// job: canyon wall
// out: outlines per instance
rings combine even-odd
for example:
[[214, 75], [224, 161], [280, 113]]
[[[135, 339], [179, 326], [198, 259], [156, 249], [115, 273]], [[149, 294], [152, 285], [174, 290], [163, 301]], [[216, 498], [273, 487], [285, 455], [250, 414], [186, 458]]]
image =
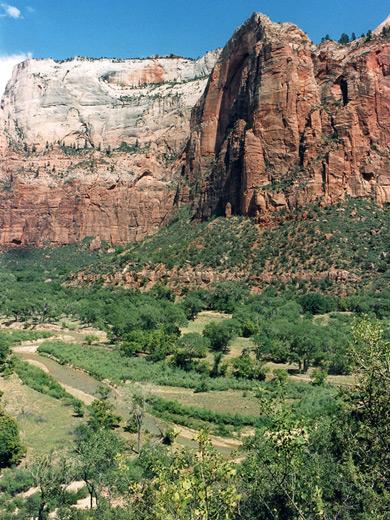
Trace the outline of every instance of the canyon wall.
[[242, 214], [265, 220], [271, 211], [290, 212], [309, 203], [336, 204], [347, 196], [374, 199], [381, 204], [390, 203], [390, 60], [389, 19], [371, 34], [343, 46], [330, 40], [315, 46], [296, 25], [272, 23], [266, 16], [255, 13], [238, 29], [222, 51], [214, 51], [197, 60], [173, 57], [138, 60], [93, 60], [78, 58], [63, 62], [30, 59], [16, 67], [2, 99], [0, 114], [0, 245], [70, 244], [90, 237], [116, 244], [142, 239], [155, 231], [168, 220], [175, 205], [191, 203], [194, 213], [203, 220], [215, 215]]
[[198, 216], [204, 218], [217, 214], [241, 214], [265, 218], [270, 211], [291, 210], [309, 203], [335, 204], [347, 196], [376, 199], [379, 203], [390, 203], [390, 36], [379, 31], [344, 46], [330, 40], [317, 46], [297, 27], [289, 23], [275, 24], [263, 15], [256, 13], [237, 30], [222, 52], [212, 73], [204, 94], [195, 107], [192, 116], [191, 135], [187, 150], [185, 172], [178, 191], [178, 201], [184, 203], [191, 202]]
[[137, 60], [93, 60], [82, 58], [61, 62], [29, 59], [16, 67], [2, 99], [0, 114], [0, 245], [40, 245], [47, 242], [56, 245], [75, 243], [86, 237], [93, 237], [116, 244], [139, 240], [156, 231], [168, 218], [172, 209], [176, 187], [176, 171], [189, 135], [191, 109], [204, 90], [209, 75], [219, 54], [218, 49], [197, 60], [174, 57]]

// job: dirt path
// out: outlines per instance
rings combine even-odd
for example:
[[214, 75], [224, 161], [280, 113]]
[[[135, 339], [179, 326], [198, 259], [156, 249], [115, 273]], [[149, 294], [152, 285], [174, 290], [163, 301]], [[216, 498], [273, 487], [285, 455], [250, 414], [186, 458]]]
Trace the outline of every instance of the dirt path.
[[36, 360], [28, 359], [25, 361], [31, 365], [35, 366], [40, 369], [44, 372], [48, 374], [50, 373], [50, 372], [46, 366], [42, 363]]
[[[210, 439], [212, 443], [215, 448], [236, 449], [242, 445], [242, 443], [240, 440], [224, 438], [212, 435], [210, 435]], [[175, 427], [180, 431], [180, 437], [187, 440], [193, 441], [195, 436], [200, 432], [183, 426], [176, 425]]]
[[83, 402], [84, 404], [89, 405], [95, 400], [95, 397], [81, 390], [66, 384], [59, 382], [60, 385], [70, 394]]
[[27, 353], [35, 353], [40, 345], [45, 341], [47, 341], [47, 339], [37, 339], [39, 340], [22, 342], [20, 344], [16, 346], [12, 346], [11, 348], [13, 352], [18, 354]]

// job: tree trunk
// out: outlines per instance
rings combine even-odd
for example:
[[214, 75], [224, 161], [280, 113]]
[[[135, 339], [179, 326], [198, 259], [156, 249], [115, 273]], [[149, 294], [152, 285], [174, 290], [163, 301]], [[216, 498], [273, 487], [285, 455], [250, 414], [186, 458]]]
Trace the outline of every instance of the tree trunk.
[[141, 434], [142, 424], [140, 424], [138, 428], [138, 454], [142, 453], [141, 452]]
[[46, 504], [45, 501], [41, 501], [38, 514], [38, 520], [43, 520], [44, 516], [43, 518], [44, 509]]

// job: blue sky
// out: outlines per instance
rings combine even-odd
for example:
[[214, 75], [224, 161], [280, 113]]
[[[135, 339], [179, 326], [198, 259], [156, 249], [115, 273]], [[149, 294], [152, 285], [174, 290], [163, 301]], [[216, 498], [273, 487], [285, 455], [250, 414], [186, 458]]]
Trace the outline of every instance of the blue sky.
[[[52, 57], [56, 59], [63, 59], [77, 55], [98, 58], [102, 56], [122, 58], [131, 57], [144, 57], [156, 54], [164, 55], [172, 53], [192, 57], [201, 56], [207, 51], [224, 45], [236, 28], [240, 25], [255, 11], [263, 12], [276, 22], [291, 21], [303, 29], [316, 44], [327, 33], [337, 40], [343, 32], [360, 34], [379, 25], [390, 13], [390, 2], [386, 0], [302, 0], [298, 1], [292, 0], [201, 0], [184, 2], [175, 0], [76, 0], [10, 0], [6, 2], [0, 1], [0, 64], [10, 64], [29, 55], [36, 58]], [[9, 75], [10, 71], [4, 72], [0, 65], [0, 75]]]

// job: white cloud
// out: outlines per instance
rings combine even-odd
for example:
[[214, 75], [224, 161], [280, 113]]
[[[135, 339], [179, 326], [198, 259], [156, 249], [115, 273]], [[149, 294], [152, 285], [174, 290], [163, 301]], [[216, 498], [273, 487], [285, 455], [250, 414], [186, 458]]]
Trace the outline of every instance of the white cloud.
[[4, 56], [0, 56], [0, 99], [4, 92], [7, 83], [10, 79], [12, 74], [12, 70], [15, 65], [25, 60], [31, 56], [30, 52], [27, 54], [19, 54]]
[[5, 3], [1, 3], [0, 5], [4, 12], [0, 15], [3, 17], [7, 16], [16, 19], [21, 18], [21, 11], [16, 7]]

